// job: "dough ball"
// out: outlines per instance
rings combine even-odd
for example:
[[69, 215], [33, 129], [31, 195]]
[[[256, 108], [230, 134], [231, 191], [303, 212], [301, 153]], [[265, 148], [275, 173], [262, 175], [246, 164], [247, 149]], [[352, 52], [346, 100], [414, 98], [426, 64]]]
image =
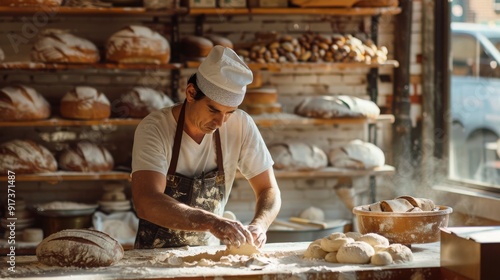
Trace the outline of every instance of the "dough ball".
[[347, 237], [346, 236], [343, 232], [333, 232], [335, 233], [331, 233], [327, 238], [332, 240], [343, 237]]
[[376, 245], [371, 247], [375, 248], [374, 249], [376, 253], [380, 251], [386, 251], [389, 246], [381, 245]]
[[317, 259], [324, 259], [328, 252], [322, 250], [320, 245], [313, 243], [311, 243], [304, 253], [304, 258]]
[[324, 251], [331, 252], [335, 252], [339, 250], [342, 245], [349, 243], [354, 242], [354, 239], [346, 237], [340, 237], [335, 239], [323, 238], [321, 241], [321, 247]]
[[381, 251], [383, 252], [378, 252], [374, 254], [371, 258], [371, 264], [376, 265], [388, 265], [392, 263], [393, 261], [391, 254], [386, 251]]
[[311, 220], [324, 221], [325, 219], [325, 215], [323, 210], [318, 208], [314, 207], [311, 206], [300, 213], [300, 218], [308, 219]]
[[337, 256], [337, 252], [329, 252], [325, 257], [325, 261], [332, 263], [338, 263]]
[[413, 260], [413, 255], [411, 249], [401, 244], [391, 244], [390, 246], [385, 249], [385, 251], [389, 253], [391, 256], [393, 260], [393, 262], [398, 263], [409, 262]]
[[356, 241], [351, 243], [348, 243], [341, 247], [340, 248], [337, 254], [337, 259], [339, 263], [362, 264], [366, 264], [370, 262], [370, 258], [375, 254], [374, 250], [372, 246], [365, 242], [360, 241]]
[[373, 247], [377, 245], [389, 246], [389, 240], [385, 237], [376, 233], [367, 233], [358, 238], [357, 241], [363, 241], [369, 244]]
[[322, 238], [318, 239], [317, 239], [312, 242], [312, 244], [316, 244], [320, 245], [321, 243]]
[[363, 235], [364, 234], [362, 234], [359, 232], [348, 232], [344, 234], [346, 235], [344, 236], [354, 239], [356, 242], [357, 240], [357, 239]]

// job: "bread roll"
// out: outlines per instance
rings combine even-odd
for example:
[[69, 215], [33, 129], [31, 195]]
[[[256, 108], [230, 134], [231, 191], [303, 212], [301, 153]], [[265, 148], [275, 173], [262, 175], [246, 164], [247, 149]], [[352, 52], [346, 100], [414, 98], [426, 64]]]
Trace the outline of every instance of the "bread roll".
[[94, 88], [86, 86], [76, 86], [73, 90], [66, 93], [61, 100], [60, 109], [61, 116], [65, 118], [78, 119], [104, 119], [109, 117], [111, 112], [109, 101], [105, 95]]
[[17, 174], [25, 174], [42, 173], [53, 172], [57, 170], [57, 163], [51, 152], [45, 147], [30, 140], [12, 140], [1, 144], [0, 145], [0, 174], [5, 175], [9, 170], [14, 172]]
[[214, 34], [208, 34], [204, 36], [206, 38], [212, 42], [214, 46], [217, 45], [219, 45], [233, 49], [234, 47], [232, 41], [225, 37]]
[[288, 143], [283, 143], [273, 144], [268, 148], [275, 163], [273, 167], [279, 170], [287, 170], [291, 171], [296, 170], [314, 170], [326, 167], [327, 165], [327, 157], [323, 150], [313, 145], [297, 142], [292, 142]]
[[51, 266], [60, 266], [67, 267], [71, 266], [78, 267], [95, 267], [110, 266], [123, 258], [124, 254], [123, 248], [118, 241], [107, 234], [101, 231], [86, 229], [67, 229], [55, 233], [42, 240], [36, 249], [36, 255], [38, 260], [42, 263]]
[[180, 45], [180, 49], [182, 54], [185, 59], [198, 59], [206, 57], [214, 45], [209, 39], [199, 36], [192, 35], [188, 35], [181, 38]]
[[59, 158], [59, 165], [61, 169], [70, 171], [93, 172], [104, 172], [112, 170], [114, 166], [114, 159], [107, 149], [99, 145], [88, 142], [80, 142], [64, 150]]
[[125, 111], [120, 117], [142, 118], [146, 116], [151, 112], [174, 104], [174, 102], [164, 93], [151, 88], [145, 87], [134, 87], [131, 91], [122, 96], [119, 103], [119, 106], [125, 106]]
[[75, 36], [75, 35], [58, 30], [50, 30], [35, 42], [31, 51], [31, 57], [33, 61], [40, 62], [71, 63], [94, 63], [98, 62], [100, 58], [98, 49], [92, 42], [86, 39]]
[[49, 7], [56, 6], [60, 6], [62, 2], [62, 0], [4, 0], [0, 1], [0, 6], [9, 6], [13, 7], [24, 6], [51, 6]]
[[132, 25], [121, 29], [109, 37], [106, 44], [106, 57], [107, 61], [122, 63], [135, 63], [158, 64], [167, 64], [170, 59], [170, 45], [166, 38], [146, 26]]
[[0, 121], [25, 121], [45, 119], [49, 117], [51, 112], [50, 104], [46, 100], [45, 98], [34, 89], [30, 87], [22, 85], [18, 85], [16, 86], [9, 86], [5, 87], [0, 90]]
[[370, 169], [384, 166], [385, 162], [385, 156], [382, 150], [374, 144], [356, 139], [341, 147], [335, 148], [329, 151], [328, 154], [329, 164], [334, 167], [356, 169]]

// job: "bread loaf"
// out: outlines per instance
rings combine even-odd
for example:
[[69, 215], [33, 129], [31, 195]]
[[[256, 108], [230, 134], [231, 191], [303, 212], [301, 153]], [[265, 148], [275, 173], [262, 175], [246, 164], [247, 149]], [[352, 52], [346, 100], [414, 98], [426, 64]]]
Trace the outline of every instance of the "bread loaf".
[[272, 104], [277, 102], [278, 98], [278, 96], [277, 89], [272, 87], [263, 87], [261, 88], [249, 89], [248, 88], [243, 101], [243, 104]]
[[61, 169], [70, 171], [93, 172], [103, 172], [112, 170], [114, 166], [114, 159], [107, 149], [99, 145], [88, 142], [79, 142], [63, 151], [59, 158], [59, 165]]
[[220, 45], [225, 47], [233, 49], [234, 47], [232, 41], [225, 37], [214, 34], [206, 34], [204, 37], [211, 41], [214, 46], [216, 45]]
[[94, 88], [86, 86], [78, 86], [66, 93], [61, 100], [60, 109], [61, 116], [65, 118], [78, 119], [104, 119], [109, 117], [111, 112], [109, 101], [105, 95]]
[[281, 143], [273, 144], [268, 148], [275, 163], [273, 167], [279, 170], [287, 170], [291, 171], [298, 170], [316, 170], [327, 166], [327, 157], [324, 151], [314, 145], [298, 142], [292, 142], [288, 143]]
[[146, 26], [132, 25], [121, 29], [109, 37], [106, 44], [106, 57], [107, 61], [122, 63], [136, 63], [159, 64], [165, 64], [169, 62], [170, 58], [170, 45], [166, 38]]
[[184, 59], [198, 59], [206, 57], [214, 45], [209, 39], [199, 36], [192, 35], [188, 35], [181, 38], [180, 45], [180, 49]]
[[18, 85], [16, 86], [9, 86], [5, 87], [0, 90], [0, 121], [25, 121], [45, 119], [49, 117], [51, 112], [50, 104], [46, 100], [45, 98], [34, 89], [30, 87], [22, 85]]
[[0, 6], [8, 6], [12, 7], [25, 6], [46, 6], [44, 7], [60, 6], [62, 2], [62, 0], [3, 0], [1, 1], [0, 2]]
[[40, 62], [69, 63], [95, 63], [99, 61], [100, 57], [98, 49], [91, 41], [60, 30], [49, 30], [40, 38], [35, 43], [31, 51], [31, 57], [33, 61]]
[[52, 266], [75, 267], [96, 267], [109, 266], [117, 262], [123, 258], [124, 254], [123, 248], [118, 241], [107, 234], [101, 231], [86, 229], [70, 229], [57, 232], [43, 239], [36, 249], [36, 254], [37, 258], [41, 263]]
[[282, 111], [282, 107], [280, 103], [274, 103], [270, 104], [247, 104], [242, 106], [241, 108], [249, 114], [252, 115], [270, 114], [277, 113], [281, 113]]
[[331, 118], [356, 117], [362, 117], [375, 118], [379, 116], [380, 110], [378, 106], [372, 101], [350, 96], [341, 95], [339, 96], [317, 96], [306, 98], [296, 106], [295, 111], [296, 114], [307, 117], [328, 119]]
[[[142, 118], [146, 116], [153, 111], [169, 106], [175, 103], [164, 93], [151, 88], [145, 87], [134, 87], [133, 89], [121, 97], [119, 102], [120, 110], [122, 113], [119, 117]], [[120, 107], [123, 106], [124, 108]]]
[[57, 170], [57, 163], [51, 152], [45, 147], [30, 140], [20, 140], [16, 139], [0, 144], [0, 174], [5, 175], [9, 170], [14, 172], [17, 174], [25, 174], [40, 173], [53, 172]]
[[329, 164], [334, 167], [356, 169], [369, 169], [384, 166], [385, 162], [385, 156], [382, 150], [374, 144], [356, 139], [343, 146], [332, 149], [328, 152], [328, 156]]

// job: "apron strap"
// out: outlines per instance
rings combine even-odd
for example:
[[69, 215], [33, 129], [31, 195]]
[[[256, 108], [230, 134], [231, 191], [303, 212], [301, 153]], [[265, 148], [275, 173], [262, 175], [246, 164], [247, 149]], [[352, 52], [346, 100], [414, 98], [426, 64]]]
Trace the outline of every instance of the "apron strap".
[[[177, 165], [178, 161], [183, 131], [185, 116], [185, 110], [186, 102], [185, 100], [182, 106], [176, 128], [176, 131], [174, 139], [174, 143], [172, 149], [172, 156], [167, 175], [175, 175]], [[214, 134], [216, 147], [216, 157], [219, 175], [224, 175], [224, 170], [222, 152], [219, 129], [217, 129]]]

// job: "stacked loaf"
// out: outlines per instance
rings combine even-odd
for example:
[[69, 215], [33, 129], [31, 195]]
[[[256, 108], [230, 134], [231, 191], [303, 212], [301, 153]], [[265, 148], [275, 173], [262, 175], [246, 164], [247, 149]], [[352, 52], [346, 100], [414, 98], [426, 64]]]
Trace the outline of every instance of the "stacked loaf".
[[50, 105], [42, 95], [32, 88], [24, 85], [18, 85], [14, 86], [8, 86], [0, 89], [0, 121], [26, 121], [46, 119], [50, 116], [51, 110]]
[[182, 56], [184, 60], [198, 60], [202, 59], [207, 56], [211, 49], [216, 45], [221, 45], [229, 48], [233, 48], [233, 44], [228, 38], [221, 36], [213, 34], [208, 34], [204, 36], [189, 35], [182, 37], [180, 41], [180, 48]]
[[152, 88], [146, 87], [134, 87], [133, 89], [125, 94], [119, 99], [117, 109], [119, 117], [142, 118], [146, 116], [150, 113], [154, 111], [175, 104], [166, 94], [161, 91]]
[[51, 152], [45, 147], [30, 140], [20, 140], [16, 139], [0, 144], [0, 174], [6, 174], [9, 170], [14, 172], [17, 174], [23, 174], [40, 173], [53, 172], [57, 170], [57, 163]]
[[291, 141], [286, 143], [276, 143], [269, 146], [269, 151], [275, 163], [274, 168], [278, 170], [297, 171], [304, 171], [321, 169], [328, 165], [327, 156], [323, 150], [314, 145], [295, 141]]
[[122, 63], [135, 63], [158, 64], [165, 64], [169, 62], [170, 58], [170, 45], [166, 38], [157, 32], [145, 26], [135, 25], [131, 25], [121, 29], [109, 37], [106, 44], [106, 57], [107, 61]]
[[111, 154], [105, 147], [89, 142], [83, 141], [72, 145], [63, 151], [59, 158], [59, 165], [61, 169], [70, 171], [91, 172], [104, 172], [112, 170], [114, 166], [114, 160]]
[[34, 43], [31, 53], [31, 57], [33, 61], [40, 62], [67, 63], [95, 63], [99, 61], [100, 57], [98, 49], [91, 41], [60, 30], [48, 30]]
[[65, 118], [78, 119], [84, 119], [88, 120], [95, 119], [104, 119], [109, 117], [111, 113], [110, 103], [106, 96], [103, 93], [92, 87], [84, 86], [77, 86], [65, 94], [61, 100], [60, 109], [61, 116]]
[[281, 104], [277, 102], [278, 96], [276, 88], [270, 87], [260, 87], [262, 88], [247, 89], [244, 99], [241, 105], [241, 108], [251, 115], [257, 115], [267, 113], [279, 113], [283, 110]]

